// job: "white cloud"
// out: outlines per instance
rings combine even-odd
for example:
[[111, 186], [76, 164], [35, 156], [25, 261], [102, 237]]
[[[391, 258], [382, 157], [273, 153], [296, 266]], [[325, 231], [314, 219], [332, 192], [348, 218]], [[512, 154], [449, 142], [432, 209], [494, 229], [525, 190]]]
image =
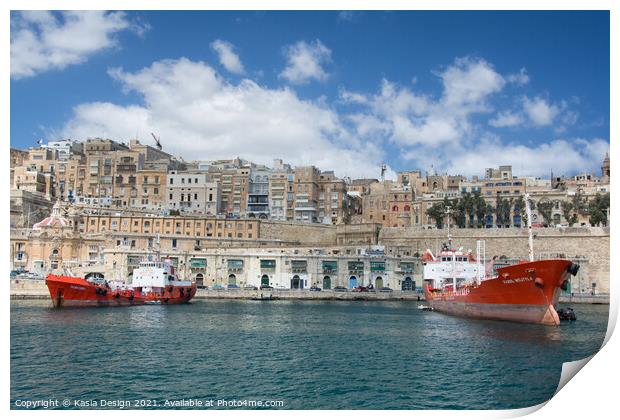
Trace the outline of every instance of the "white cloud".
[[15, 79], [34, 76], [35, 74], [53, 69], [62, 69], [70, 65], [83, 63], [92, 55], [100, 51], [117, 46], [115, 35], [124, 30], [132, 30], [140, 36], [149, 29], [148, 24], [130, 22], [123, 12], [84, 11], [73, 11], [53, 13], [48, 11], [25, 11], [11, 14], [11, 76]]
[[285, 54], [287, 62], [286, 68], [280, 73], [279, 77], [283, 78], [294, 84], [302, 84], [307, 83], [312, 80], [323, 81], [327, 80], [329, 76], [327, 72], [322, 67], [331, 61], [331, 50], [322, 44], [319, 39], [312, 43], [307, 43], [304, 41], [300, 41], [293, 45], [289, 46], [285, 50]]
[[[448, 143], [456, 144], [472, 133], [473, 128], [470, 118], [472, 114], [489, 112], [491, 108], [487, 102], [490, 97], [501, 90], [505, 83], [503, 77], [485, 60], [466, 57], [457, 59], [441, 73], [437, 74], [443, 85], [443, 92], [439, 98], [435, 98], [415, 92], [407, 87], [401, 87], [387, 80], [383, 80], [380, 91], [376, 95], [368, 96], [353, 92], [341, 91], [340, 99], [369, 107], [367, 113], [380, 120], [381, 124], [373, 122], [372, 127], [381, 127], [386, 137], [402, 147], [417, 147], [421, 146], [440, 147]], [[353, 122], [366, 125], [357, 129], [358, 134], [369, 132], [369, 118], [359, 118]]]
[[507, 76], [506, 78], [509, 83], [513, 83], [519, 85], [524, 85], [528, 83], [529, 83], [529, 76], [526, 69], [525, 68], [521, 68], [519, 72], [520, 73], [514, 73]]
[[188, 159], [208, 159], [229, 158], [240, 155], [258, 163], [271, 164], [273, 159], [279, 157], [295, 165], [313, 164], [323, 169], [334, 169], [339, 176], [378, 176], [380, 163], [385, 159], [383, 148], [371, 141], [362, 141], [352, 134], [335, 111], [319, 101], [302, 100], [289, 88], [269, 89], [246, 79], [237, 84], [226, 82], [209, 64], [182, 59], [158, 61], [148, 67], [133, 73], [117, 69], [110, 70], [110, 75], [122, 84], [124, 91], [134, 91], [143, 98], [143, 105], [122, 106], [110, 103], [85, 103], [75, 107], [73, 115], [61, 131], [63, 136], [79, 139], [97, 136], [106, 136], [119, 140], [126, 140], [138, 133], [148, 141], [148, 133], [153, 132], [160, 136], [165, 150]]
[[[551, 139], [539, 145], [516, 140], [512, 144], [489, 132], [481, 116], [493, 112], [492, 99], [502, 88], [505, 79], [483, 60], [458, 60], [438, 76], [444, 90], [437, 96], [423, 94], [408, 86], [400, 86], [387, 80], [382, 81], [377, 93], [362, 93], [340, 89], [338, 98], [332, 105], [324, 96], [313, 100], [302, 100], [291, 87], [272, 89], [247, 79], [235, 83], [225, 80], [211, 65], [182, 58], [177, 60], [161, 60], [135, 73], [111, 68], [109, 73], [125, 92], [133, 91], [143, 100], [138, 104], [130, 105], [96, 102], [78, 105], [60, 133], [64, 137], [80, 139], [97, 136], [126, 140], [138, 132], [143, 140], [149, 143], [148, 133], [155, 132], [161, 137], [165, 150], [188, 159], [208, 160], [238, 156], [269, 165], [273, 158], [282, 158], [295, 165], [315, 164], [322, 169], [334, 169], [339, 176], [378, 177], [380, 163], [386, 159], [387, 150], [408, 161], [406, 167], [428, 169], [432, 163], [438, 170], [465, 175], [481, 174], [484, 168], [512, 163], [515, 173], [526, 175], [546, 175], [552, 167], [555, 173], [573, 174], [577, 171], [596, 170], [610, 143], [602, 139]], [[496, 113], [489, 123], [493, 127], [527, 124], [528, 114], [520, 109]], [[531, 102], [542, 101], [545, 105], [566, 111], [554, 117], [558, 122], [569, 123], [577, 118], [569, 114], [565, 102], [555, 105], [536, 97]]]
[[561, 111], [561, 107], [557, 105], [549, 103], [545, 99], [538, 97], [531, 99], [524, 95], [522, 102], [524, 111], [532, 123], [538, 126], [544, 126], [551, 125], [556, 117]]
[[339, 89], [339, 97], [341, 101], [345, 103], [364, 104], [368, 104], [368, 98], [363, 94], [356, 92], [349, 91], [345, 89]]
[[523, 116], [517, 113], [514, 113], [510, 111], [505, 111], [503, 112], [499, 112], [494, 118], [489, 121], [489, 125], [498, 128], [516, 126], [522, 124], [524, 121]]
[[441, 164], [449, 173], [460, 173], [466, 175], [483, 175], [484, 168], [502, 165], [512, 165], [515, 175], [542, 176], [548, 176], [551, 170], [557, 174], [573, 174], [577, 171], [597, 171], [606, 152], [609, 148], [609, 143], [603, 139], [596, 138], [591, 140], [579, 139], [569, 140], [559, 139], [533, 146], [529, 146], [521, 144], [505, 144], [496, 139], [487, 139], [482, 141], [475, 147], [468, 150], [463, 150], [454, 156], [447, 157]]
[[473, 59], [469, 57], [456, 59], [453, 65], [449, 66], [441, 75], [444, 86], [444, 94], [443, 101], [446, 105], [459, 107], [468, 106], [483, 106], [485, 100], [488, 96], [501, 90], [505, 83], [504, 78], [498, 73], [493, 68], [489, 63], [482, 59]]
[[234, 52], [234, 48], [232, 44], [228, 42], [218, 39], [211, 43], [211, 47], [218, 55], [219, 60], [221, 65], [227, 70], [232, 73], [239, 74], [244, 74], [245, 72], [244, 68], [238, 55]]

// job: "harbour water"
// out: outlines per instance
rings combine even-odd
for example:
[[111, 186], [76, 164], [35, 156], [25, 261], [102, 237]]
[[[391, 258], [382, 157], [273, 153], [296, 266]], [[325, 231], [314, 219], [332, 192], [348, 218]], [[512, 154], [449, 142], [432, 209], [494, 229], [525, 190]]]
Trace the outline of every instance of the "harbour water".
[[282, 401], [285, 409], [494, 409], [521, 408], [541, 403], [552, 396], [559, 381], [562, 363], [586, 357], [599, 350], [606, 332], [608, 312], [607, 305], [572, 305], [578, 317], [577, 322], [564, 322], [558, 327], [465, 319], [417, 309], [418, 302], [258, 301], [204, 300], [185, 305], [53, 310], [49, 301], [39, 300], [11, 301], [11, 402], [14, 409], [18, 400], [146, 400], [160, 402], [167, 400], [243, 400]]

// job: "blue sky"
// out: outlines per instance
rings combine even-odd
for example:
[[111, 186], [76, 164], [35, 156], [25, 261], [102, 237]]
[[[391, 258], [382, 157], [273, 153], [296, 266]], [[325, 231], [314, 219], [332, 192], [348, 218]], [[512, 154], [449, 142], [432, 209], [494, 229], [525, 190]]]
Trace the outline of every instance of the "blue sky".
[[609, 145], [609, 13], [603, 12], [143, 12], [11, 13], [11, 146], [23, 148], [34, 145], [37, 139], [108, 137], [122, 142], [137, 137], [143, 142], [152, 144], [151, 131], [161, 137], [165, 149], [188, 160], [239, 156], [268, 165], [274, 157], [296, 164], [315, 164], [322, 169], [333, 169], [341, 176], [378, 176], [380, 163], [386, 162], [391, 171], [434, 168], [438, 171], [468, 175], [482, 174], [485, 167], [511, 163], [519, 175], [540, 175], [596, 171]]

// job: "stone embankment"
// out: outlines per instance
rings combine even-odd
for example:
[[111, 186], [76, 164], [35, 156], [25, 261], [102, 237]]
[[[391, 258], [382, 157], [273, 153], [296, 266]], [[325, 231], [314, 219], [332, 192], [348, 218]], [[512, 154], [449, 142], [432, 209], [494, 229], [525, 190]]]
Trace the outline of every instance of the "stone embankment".
[[[353, 292], [349, 291], [339, 292], [332, 290], [317, 291], [280, 289], [267, 290], [225, 289], [199, 289], [194, 299], [222, 299], [245, 300], [260, 298], [266, 299], [270, 297], [275, 300], [332, 300], [355, 301], [423, 301], [424, 297], [422, 293], [407, 291], [375, 292]], [[11, 280], [10, 294], [12, 299], [49, 299], [49, 293], [43, 281], [39, 280]], [[561, 296], [560, 303], [578, 303], [609, 304], [609, 295], [587, 295]]]

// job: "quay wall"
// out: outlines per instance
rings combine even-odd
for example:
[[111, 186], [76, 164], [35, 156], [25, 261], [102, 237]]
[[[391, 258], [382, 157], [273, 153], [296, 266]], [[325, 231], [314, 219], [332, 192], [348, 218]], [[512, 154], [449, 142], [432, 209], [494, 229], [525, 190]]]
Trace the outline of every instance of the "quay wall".
[[[368, 301], [372, 300], [391, 301], [424, 301], [423, 293], [398, 291], [386, 292], [361, 293], [349, 292], [335, 292], [331, 290], [325, 290], [317, 292], [306, 290], [285, 290], [281, 289], [267, 290], [246, 290], [240, 289], [228, 290], [199, 289], [194, 299], [223, 299], [246, 300], [262, 296], [266, 297], [270, 296], [282, 300], [319, 300]], [[12, 299], [49, 299], [49, 293], [43, 280], [11, 280], [10, 293]], [[560, 303], [566, 303], [609, 304], [609, 295], [600, 295], [592, 296], [585, 295], [581, 296], [561, 296]]]

